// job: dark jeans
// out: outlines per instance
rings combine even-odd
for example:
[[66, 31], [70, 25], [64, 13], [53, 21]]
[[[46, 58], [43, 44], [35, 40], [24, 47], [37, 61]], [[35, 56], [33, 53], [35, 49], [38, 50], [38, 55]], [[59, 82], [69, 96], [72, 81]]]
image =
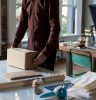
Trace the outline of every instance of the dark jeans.
[[53, 50], [53, 51], [49, 57], [48, 58], [43, 64], [39, 65], [40, 67], [45, 68], [49, 70], [54, 71], [55, 62], [57, 49]]

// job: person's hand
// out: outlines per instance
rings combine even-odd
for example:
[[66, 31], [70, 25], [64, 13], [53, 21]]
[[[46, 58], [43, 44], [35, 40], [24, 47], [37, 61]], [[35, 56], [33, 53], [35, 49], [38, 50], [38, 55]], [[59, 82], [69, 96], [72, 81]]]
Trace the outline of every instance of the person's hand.
[[33, 62], [34, 65], [38, 65], [44, 63], [46, 61], [47, 57], [41, 53], [40, 53]]

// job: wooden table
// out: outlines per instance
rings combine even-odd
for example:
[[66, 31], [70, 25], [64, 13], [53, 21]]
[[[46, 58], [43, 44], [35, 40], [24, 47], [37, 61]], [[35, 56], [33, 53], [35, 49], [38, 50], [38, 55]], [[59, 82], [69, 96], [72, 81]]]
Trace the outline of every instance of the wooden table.
[[[90, 48], [79, 48], [79, 47], [75, 47], [70, 45], [69, 46], [65, 46], [63, 45], [64, 42], [59, 43], [59, 50], [60, 50], [66, 53], [66, 60], [67, 62], [66, 62], [66, 73], [69, 76], [72, 75], [72, 68], [71, 67], [72, 67], [72, 61], [71, 61], [71, 57], [70, 58], [71, 54], [70, 54], [71, 50], [78, 50], [78, 52], [76, 53], [81, 54], [86, 56], [89, 56], [89, 54], [90, 54], [90, 57], [92, 57], [92, 68], [91, 68], [91, 71], [96, 72], [96, 63], [95, 63], [96, 62], [96, 49], [90, 49]], [[88, 54], [88, 53], [90, 53]]]

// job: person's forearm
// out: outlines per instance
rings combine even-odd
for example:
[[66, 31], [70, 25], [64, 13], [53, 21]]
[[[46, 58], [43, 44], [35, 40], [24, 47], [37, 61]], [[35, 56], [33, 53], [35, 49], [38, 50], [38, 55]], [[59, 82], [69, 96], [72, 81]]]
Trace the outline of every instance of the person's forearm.
[[57, 47], [58, 41], [60, 30], [59, 14], [59, 0], [48, 0], [50, 1], [49, 4], [49, 16], [50, 30], [50, 34], [47, 42], [45, 47], [42, 51], [43, 54], [47, 56], [50, 55], [50, 54], [52, 51], [53, 50]]
[[27, 29], [27, 24], [25, 24], [25, 23], [21, 21], [19, 24], [19, 25], [15, 34], [15, 38], [13, 42], [12, 47], [18, 47], [19, 44], [24, 36], [25, 33]]

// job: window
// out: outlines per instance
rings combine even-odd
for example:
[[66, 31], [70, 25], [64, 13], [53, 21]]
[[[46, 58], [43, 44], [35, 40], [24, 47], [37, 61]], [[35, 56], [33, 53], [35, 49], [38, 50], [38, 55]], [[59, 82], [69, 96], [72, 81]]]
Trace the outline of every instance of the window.
[[[16, 26], [17, 28], [20, 18], [21, 8], [22, 0], [16, 0]], [[26, 31], [25, 37], [24, 35], [23, 41], [26, 41], [28, 38], [27, 33]]]
[[18, 26], [19, 19], [20, 19], [21, 7], [22, 0], [16, 0], [16, 26]]
[[[82, 5], [82, 0], [61, 0], [60, 3], [61, 17], [61, 35], [63, 35], [68, 34], [66, 35], [71, 34], [73, 34], [77, 32], [77, 28], [78, 28], [77, 25], [77, 23], [80, 23], [78, 22], [82, 20], [78, 20], [77, 16], [79, 15], [77, 14], [79, 14], [80, 17], [82, 17], [82, 13], [80, 13], [77, 13], [77, 9], [79, 11], [80, 9], [80, 12], [82, 11], [82, 8], [79, 7], [83, 7], [79, 5]], [[78, 31], [81, 32], [79, 29]]]
[[75, 16], [76, 8], [76, 4], [75, 0], [62, 0], [62, 4], [61, 5], [62, 8], [61, 11], [62, 9], [61, 14], [62, 12], [61, 17], [62, 17], [61, 20], [61, 35], [66, 34], [74, 33], [75, 27]]

